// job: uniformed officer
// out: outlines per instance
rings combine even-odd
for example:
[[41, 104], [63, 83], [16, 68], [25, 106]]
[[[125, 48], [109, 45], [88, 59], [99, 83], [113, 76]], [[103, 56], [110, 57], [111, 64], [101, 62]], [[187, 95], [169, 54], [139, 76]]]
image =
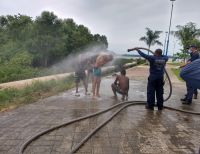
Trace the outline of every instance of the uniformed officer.
[[146, 108], [150, 110], [154, 110], [155, 98], [155, 92], [156, 94], [158, 110], [162, 110], [163, 108], [163, 98], [164, 88], [163, 90], [164, 82], [164, 71], [167, 60], [168, 62], [168, 57], [163, 55], [162, 54], [162, 50], [160, 49], [156, 49], [154, 55], [149, 55], [145, 54], [142, 52], [137, 48], [132, 48], [134, 49], [128, 49], [128, 51], [137, 50], [140, 55], [149, 61], [150, 65], [150, 74], [148, 78], [147, 93], [147, 103]]
[[195, 88], [200, 89], [200, 59], [197, 59], [186, 66], [181, 70], [180, 75], [191, 87]]
[[[194, 99], [197, 99], [198, 92], [196, 88], [194, 88], [187, 83], [189, 82], [186, 82], [187, 91], [187, 95], [186, 93], [185, 98], [181, 99], [182, 103], [185, 104], [191, 104], [192, 102], [192, 98], [194, 93]], [[187, 62], [185, 65], [184, 65], [180, 67], [184, 67], [194, 61], [198, 59], [199, 59], [199, 54], [197, 50], [197, 46], [193, 45], [191, 45], [188, 51], [189, 52], [191, 57]]]

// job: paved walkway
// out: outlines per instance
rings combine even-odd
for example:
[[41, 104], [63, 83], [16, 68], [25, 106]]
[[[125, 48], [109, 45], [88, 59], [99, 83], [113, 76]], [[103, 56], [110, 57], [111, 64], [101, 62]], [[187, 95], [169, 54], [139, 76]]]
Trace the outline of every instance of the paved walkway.
[[[183, 154], [198, 153], [200, 142], [200, 123], [199, 116], [181, 113], [173, 111], [165, 110], [161, 113], [157, 111], [150, 112], [145, 110], [144, 106], [131, 106], [123, 111], [104, 127], [83, 146], [77, 153], [82, 154], [154, 154], [176, 154], [178, 153]], [[43, 130], [68, 121], [72, 119], [102, 110], [120, 101], [120, 96], [118, 101], [111, 98], [112, 94], [110, 86], [114, 79], [111, 75], [107, 77], [103, 78], [101, 86], [101, 99], [92, 99], [91, 96], [85, 96], [82, 88], [80, 97], [74, 96], [74, 89], [39, 101], [33, 104], [26, 105], [10, 111], [0, 113], [0, 154], [17, 154], [20, 146], [28, 138]], [[70, 150], [95, 127], [115, 111], [114, 110], [100, 116], [79, 122], [52, 132], [38, 139], [29, 146], [24, 153], [28, 154], [60, 154], [69, 153]], [[132, 79], [130, 85], [129, 100], [146, 100], [146, 88], [148, 69], [144, 66], [128, 69], [128, 76]], [[173, 94], [171, 99], [166, 104], [173, 107], [199, 112], [200, 112], [200, 99], [194, 101], [194, 103], [190, 106], [184, 105], [183, 106], [179, 100], [185, 93], [185, 84], [178, 81], [173, 80]]]

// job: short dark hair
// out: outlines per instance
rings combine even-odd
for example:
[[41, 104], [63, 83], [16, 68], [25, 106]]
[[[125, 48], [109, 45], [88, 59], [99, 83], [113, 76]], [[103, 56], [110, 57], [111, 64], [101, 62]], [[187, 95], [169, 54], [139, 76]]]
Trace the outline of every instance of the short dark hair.
[[122, 75], [126, 75], [126, 71], [127, 70], [123, 69], [120, 71]]
[[155, 55], [156, 54], [160, 56], [162, 55], [162, 49], [156, 49], [155, 51]]

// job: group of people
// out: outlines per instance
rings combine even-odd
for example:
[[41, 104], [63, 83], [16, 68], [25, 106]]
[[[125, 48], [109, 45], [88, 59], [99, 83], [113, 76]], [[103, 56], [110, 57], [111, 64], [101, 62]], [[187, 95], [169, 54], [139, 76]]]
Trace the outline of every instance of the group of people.
[[100, 87], [101, 79], [102, 74], [101, 67], [113, 59], [113, 58], [112, 54], [102, 53], [99, 54], [96, 54], [92, 56], [90, 56], [86, 58], [85, 59], [83, 55], [79, 55], [76, 67], [75, 68], [75, 75], [76, 91], [75, 95], [78, 96], [80, 96], [78, 89], [80, 81], [81, 81], [82, 79], [85, 90], [85, 94], [87, 95], [91, 94], [88, 91], [88, 85], [90, 78], [92, 81], [92, 89], [93, 97], [100, 97], [99, 91]]
[[[156, 95], [158, 111], [163, 109], [163, 104], [164, 100], [163, 96], [164, 92], [164, 76], [165, 66], [168, 60], [168, 56], [163, 55], [161, 49], [156, 49], [154, 55], [148, 55], [144, 53], [138, 48], [132, 48], [127, 51], [137, 51], [139, 54], [141, 56], [149, 61], [150, 68], [149, 72], [150, 72], [148, 79], [147, 90], [147, 101], [146, 108], [150, 110], [154, 110], [155, 102], [155, 95]], [[189, 51], [191, 57], [185, 65], [181, 66], [182, 70], [180, 75], [186, 82], [187, 89], [187, 93], [181, 101], [185, 104], [191, 104], [193, 96], [194, 94], [194, 99], [197, 99], [198, 92], [197, 91], [198, 87], [200, 90], [200, 63], [199, 54], [197, 50], [197, 47], [193, 45], [194, 46], [190, 46]], [[100, 85], [101, 79], [101, 66], [108, 62], [112, 60], [113, 56], [105, 56], [99, 55], [92, 59], [88, 61], [90, 68], [87, 72], [92, 74], [93, 78], [92, 87], [93, 96], [100, 97], [99, 92]], [[122, 68], [120, 72], [120, 75], [116, 75], [115, 81], [111, 85], [112, 90], [115, 98], [118, 93], [122, 95], [122, 100], [128, 100], [129, 84], [129, 79], [126, 75], [126, 70]], [[86, 78], [85, 69], [82, 68], [86, 65], [82, 65], [80, 61], [78, 71], [75, 72], [77, 86], [76, 87], [76, 91], [78, 94], [78, 84], [82, 78], [84, 84], [86, 95], [87, 93], [87, 83], [85, 79]]]
[[[75, 68], [75, 75], [76, 91], [75, 95], [78, 96], [80, 96], [79, 91], [79, 85], [80, 81], [82, 81], [85, 89], [85, 93], [86, 95], [90, 95], [90, 93], [88, 91], [88, 84], [91, 78], [92, 82], [92, 90], [93, 98], [98, 97], [100, 97], [99, 89], [100, 89], [101, 78], [102, 74], [101, 67], [113, 59], [113, 57], [111, 54], [99, 53], [101, 54], [96, 54], [92, 56], [89, 56], [86, 58], [85, 59], [83, 55], [79, 55], [76, 67]], [[128, 99], [129, 83], [129, 79], [130, 78], [126, 77], [126, 70], [122, 68], [120, 72], [122, 73], [120, 75], [116, 75], [116, 78], [114, 82], [111, 86], [112, 89], [115, 97], [117, 97], [117, 93], [121, 94], [122, 96], [121, 100], [126, 100]]]

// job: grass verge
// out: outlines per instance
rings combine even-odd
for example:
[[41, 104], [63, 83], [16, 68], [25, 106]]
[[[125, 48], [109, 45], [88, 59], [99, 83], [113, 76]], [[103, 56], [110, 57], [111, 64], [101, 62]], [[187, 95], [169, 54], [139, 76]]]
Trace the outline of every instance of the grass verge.
[[177, 77], [180, 81], [183, 81], [183, 79], [179, 76], [181, 69], [179, 68], [171, 68], [172, 71]]
[[15, 108], [23, 104], [27, 104], [32, 103], [40, 99], [48, 97], [72, 88], [76, 85], [74, 83], [74, 79], [73, 75], [68, 77], [61, 80], [52, 80], [44, 82], [35, 81], [33, 84], [22, 89], [17, 89], [11, 88], [0, 90], [0, 111], [2, 111], [10, 109]]

